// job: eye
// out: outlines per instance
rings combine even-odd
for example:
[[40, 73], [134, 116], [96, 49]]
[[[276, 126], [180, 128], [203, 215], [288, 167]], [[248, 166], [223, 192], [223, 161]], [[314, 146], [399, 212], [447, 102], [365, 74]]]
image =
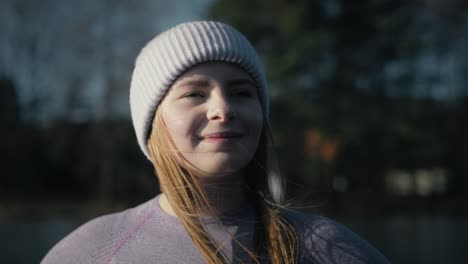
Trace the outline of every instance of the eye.
[[252, 97], [252, 92], [248, 90], [236, 90], [238, 91], [234, 91], [232, 94], [236, 96], [245, 97]]
[[186, 94], [183, 96], [186, 98], [203, 98], [206, 96], [201, 92], [190, 92]]

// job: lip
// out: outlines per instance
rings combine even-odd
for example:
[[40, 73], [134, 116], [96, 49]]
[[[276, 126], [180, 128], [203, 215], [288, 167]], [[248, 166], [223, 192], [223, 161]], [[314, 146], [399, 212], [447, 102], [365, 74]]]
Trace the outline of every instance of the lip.
[[218, 143], [225, 143], [236, 140], [244, 136], [243, 135], [243, 134], [239, 132], [227, 131], [223, 131], [225, 132], [217, 132], [205, 134], [200, 137], [201, 140], [209, 142]]

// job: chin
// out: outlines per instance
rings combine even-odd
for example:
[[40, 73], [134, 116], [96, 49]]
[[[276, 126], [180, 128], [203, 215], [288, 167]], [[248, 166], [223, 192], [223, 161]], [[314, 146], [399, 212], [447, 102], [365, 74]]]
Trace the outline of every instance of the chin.
[[207, 175], [214, 175], [225, 176], [233, 174], [238, 172], [242, 170], [243, 168], [243, 167], [234, 166], [236, 167], [227, 166], [224, 166], [222, 167], [210, 168], [206, 170], [203, 171], [205, 171]]
[[205, 166], [209, 164], [207, 164], [204, 166], [200, 166], [199, 169], [204, 175], [204, 176], [211, 177], [220, 177], [227, 176], [238, 173], [244, 169], [247, 164], [247, 162], [226, 161], [227, 160], [223, 161], [213, 161], [213, 164], [210, 166]]
[[187, 160], [193, 170], [193, 172], [201, 177], [220, 177], [227, 176], [238, 173], [244, 169], [252, 159], [249, 155], [245, 155], [245, 153], [239, 154], [241, 153], [225, 152], [219, 152], [214, 154], [212, 153], [205, 155], [188, 156]]

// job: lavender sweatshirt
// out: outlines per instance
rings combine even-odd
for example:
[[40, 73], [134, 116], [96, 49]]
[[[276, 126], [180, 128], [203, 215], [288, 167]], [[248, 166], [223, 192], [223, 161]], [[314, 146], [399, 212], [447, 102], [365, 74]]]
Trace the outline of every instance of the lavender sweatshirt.
[[[60, 263], [160, 263], [166, 264], [189, 263], [205, 263], [204, 259], [177, 218], [166, 213], [161, 210], [158, 203], [159, 195], [153, 199], [136, 207], [118, 213], [102, 216], [82, 225], [62, 240], [50, 250], [41, 263], [45, 264]], [[345, 227], [323, 217], [309, 215], [287, 210], [287, 217], [295, 226], [300, 241], [298, 263], [388, 263], [385, 257], [368, 243]], [[231, 235], [249, 249], [252, 244], [252, 237], [254, 225], [254, 212], [251, 208], [233, 215], [228, 215], [221, 217], [221, 225], [212, 219], [204, 219], [202, 223], [218, 244], [222, 246], [224, 254], [229, 258], [231, 263], [249, 263], [247, 255], [239, 245], [232, 241]], [[269, 263], [264, 259], [263, 263]]]

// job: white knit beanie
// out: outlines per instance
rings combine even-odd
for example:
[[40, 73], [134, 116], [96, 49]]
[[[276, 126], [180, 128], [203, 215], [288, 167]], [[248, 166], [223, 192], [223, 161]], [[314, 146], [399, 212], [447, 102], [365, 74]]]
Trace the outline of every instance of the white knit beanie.
[[147, 146], [148, 139], [152, 128], [152, 123], [156, 109], [167, 90], [178, 77], [193, 66], [204, 62], [215, 61], [223, 61], [237, 64], [247, 72], [253, 78], [256, 83], [260, 100], [265, 116], [268, 116], [269, 104], [264, 71], [256, 51], [245, 36], [231, 26], [219, 22], [203, 21], [180, 24], [160, 34], [150, 41], [141, 51], [136, 60], [135, 67], [132, 77], [130, 91], [130, 107], [133, 124], [140, 147], [147, 158], [151, 160]]

